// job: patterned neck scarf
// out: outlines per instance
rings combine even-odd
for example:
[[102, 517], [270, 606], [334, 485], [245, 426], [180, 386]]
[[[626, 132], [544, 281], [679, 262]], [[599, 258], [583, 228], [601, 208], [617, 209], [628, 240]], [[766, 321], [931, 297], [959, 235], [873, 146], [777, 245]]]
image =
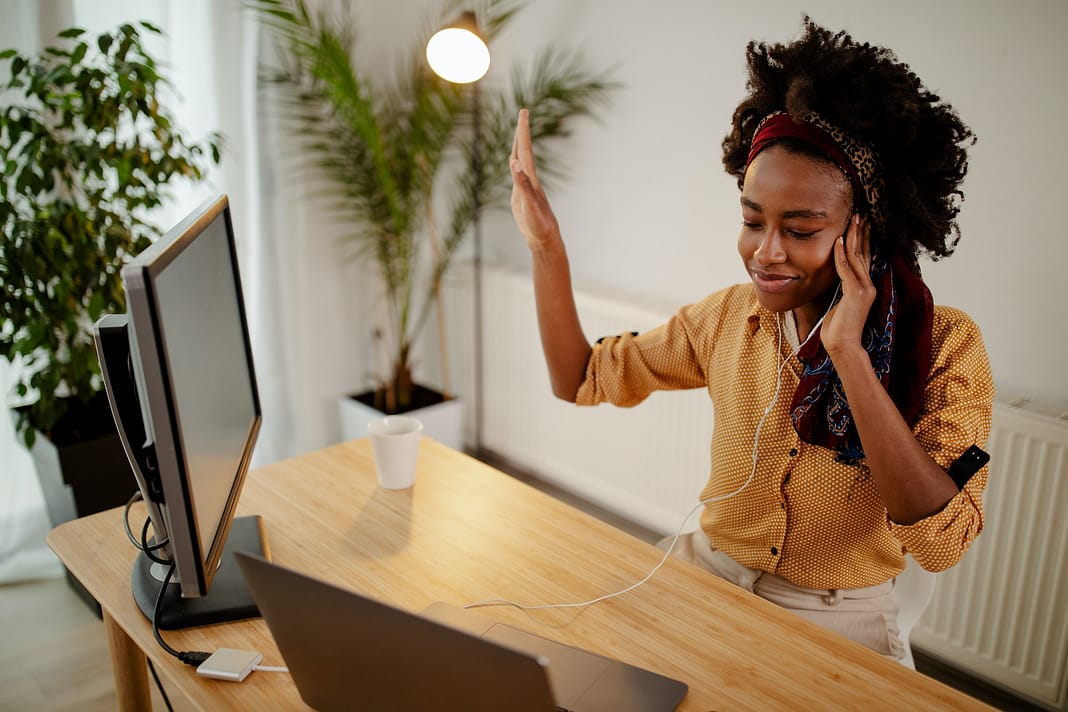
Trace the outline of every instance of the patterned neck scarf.
[[[862, 344], [868, 355], [875, 373], [907, 423], [912, 427], [920, 413], [930, 364], [933, 302], [930, 292], [916, 272], [914, 259], [898, 254], [884, 257], [874, 244], [870, 275], [878, 293], [862, 332]], [[798, 355], [804, 369], [790, 407], [792, 423], [801, 440], [837, 451], [837, 460], [854, 463], [865, 456], [840, 379], [823, 345], [817, 329]], [[878, 159], [874, 151], [813, 113], [804, 114], [798, 122], [784, 112], [777, 112], [765, 118], [757, 128], [750, 149], [747, 165], [765, 148], [781, 138], [801, 140], [817, 148], [840, 168], [850, 180], [854, 196], [854, 210], [865, 213], [877, 233], [885, 224], [885, 214], [880, 204], [883, 182]]]

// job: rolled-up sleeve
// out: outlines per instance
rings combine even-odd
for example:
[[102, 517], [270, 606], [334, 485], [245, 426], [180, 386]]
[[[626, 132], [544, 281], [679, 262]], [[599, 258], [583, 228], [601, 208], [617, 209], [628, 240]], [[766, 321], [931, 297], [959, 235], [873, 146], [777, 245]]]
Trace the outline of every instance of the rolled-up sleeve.
[[711, 306], [706, 301], [683, 308], [664, 324], [644, 333], [628, 333], [600, 339], [594, 346], [587, 367], [584, 381], [579, 388], [576, 399], [577, 405], [594, 405], [605, 402], [624, 407], [637, 405], [655, 391], [704, 387], [707, 383], [704, 368], [697, 355], [693, 338], [704, 338], [704, 332], [696, 322], [708, 319]]
[[[932, 367], [926, 392], [924, 409], [912, 431], [934, 461], [946, 470], [972, 445], [985, 449], [991, 426], [994, 390], [988, 359], [979, 329], [963, 312], [943, 307], [936, 311]], [[911, 525], [901, 525], [887, 519], [892, 534], [923, 568], [932, 571], [945, 570], [958, 562], [984, 527], [982, 496], [988, 479], [988, 466], [984, 466], [969, 478], [942, 510]]]

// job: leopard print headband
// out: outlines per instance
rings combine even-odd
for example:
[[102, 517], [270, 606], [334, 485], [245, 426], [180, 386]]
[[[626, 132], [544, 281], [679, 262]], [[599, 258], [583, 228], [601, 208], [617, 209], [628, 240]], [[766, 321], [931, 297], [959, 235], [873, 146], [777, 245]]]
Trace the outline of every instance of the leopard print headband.
[[813, 111], [800, 115], [800, 125], [786, 112], [779, 111], [768, 115], [758, 125], [752, 141], [746, 165], [748, 166], [757, 154], [776, 139], [787, 137], [798, 139], [814, 145], [835, 162], [850, 179], [855, 194], [862, 194], [867, 205], [870, 219], [878, 226], [882, 226], [885, 218], [881, 203], [884, 187], [884, 183], [880, 162], [874, 150], [825, 120]]

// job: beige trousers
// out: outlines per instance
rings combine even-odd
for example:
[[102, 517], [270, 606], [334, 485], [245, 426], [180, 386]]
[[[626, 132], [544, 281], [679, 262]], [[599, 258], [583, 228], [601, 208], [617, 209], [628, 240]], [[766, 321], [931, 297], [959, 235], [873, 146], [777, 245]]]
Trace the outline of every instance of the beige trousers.
[[[744, 566], [711, 546], [707, 536], [701, 529], [680, 536], [671, 554], [691, 563], [821, 626], [838, 633], [892, 659], [904, 657], [904, 646], [898, 633], [897, 620], [898, 605], [893, 580], [868, 588], [835, 590], [802, 588], [779, 576]], [[666, 551], [673, 537], [668, 537], [657, 544]]]

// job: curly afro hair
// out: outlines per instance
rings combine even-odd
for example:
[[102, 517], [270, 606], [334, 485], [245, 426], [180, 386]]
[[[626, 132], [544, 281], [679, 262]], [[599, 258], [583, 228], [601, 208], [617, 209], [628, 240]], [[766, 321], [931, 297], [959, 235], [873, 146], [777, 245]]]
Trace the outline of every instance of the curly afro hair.
[[758, 123], [771, 112], [786, 111], [796, 118], [811, 111], [874, 149], [882, 165], [885, 187], [880, 203], [886, 216], [882, 233], [873, 236], [884, 248], [915, 258], [922, 249], [935, 260], [952, 254], [960, 235], [956, 219], [963, 196], [960, 186], [968, 167], [966, 147], [975, 143], [974, 136], [951, 107], [925, 88], [918, 77], [888, 49], [856, 43], [846, 32], [834, 33], [817, 25], [806, 14], [801, 38], [788, 44], [749, 43], [746, 54], [748, 66], [747, 97], [734, 111], [731, 133], [722, 141], [724, 167], [742, 186], [749, 148]]

